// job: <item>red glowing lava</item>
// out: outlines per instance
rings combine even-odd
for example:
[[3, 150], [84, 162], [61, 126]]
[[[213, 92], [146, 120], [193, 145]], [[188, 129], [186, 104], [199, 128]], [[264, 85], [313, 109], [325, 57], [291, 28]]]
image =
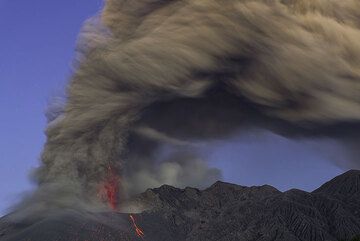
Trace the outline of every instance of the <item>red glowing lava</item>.
[[117, 210], [118, 202], [120, 187], [119, 185], [120, 179], [119, 175], [116, 173], [115, 169], [110, 166], [108, 168], [107, 178], [101, 187], [99, 191], [99, 196], [102, 200], [106, 201], [113, 210]]
[[135, 231], [138, 237], [142, 239], [144, 239], [145, 234], [141, 228], [139, 228], [136, 222], [136, 220], [134, 216], [133, 215], [129, 215], [130, 218], [135, 229]]
[[[108, 165], [108, 170], [107, 177], [98, 194], [101, 199], [106, 201], [113, 210], [115, 211], [117, 210], [119, 199], [118, 201], [120, 188], [119, 182], [120, 184], [120, 178], [116, 171], [113, 167], [109, 166]], [[132, 223], [135, 230], [136, 235], [143, 240], [144, 240], [145, 234], [141, 228], [137, 225], [136, 220], [134, 216], [130, 214], [129, 217]]]

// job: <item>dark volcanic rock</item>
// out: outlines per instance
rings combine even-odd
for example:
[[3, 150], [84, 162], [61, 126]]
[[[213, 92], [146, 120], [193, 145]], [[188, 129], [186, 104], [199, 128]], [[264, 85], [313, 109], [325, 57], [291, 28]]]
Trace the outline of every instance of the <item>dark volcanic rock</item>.
[[[281, 192], [271, 186], [247, 187], [221, 182], [217, 182], [207, 189], [202, 191], [192, 188], [179, 189], [165, 185], [159, 188], [148, 190], [131, 201], [129, 205], [143, 209], [142, 213], [135, 215], [138, 224], [145, 232], [145, 240], [152, 241], [267, 241], [335, 241], [350, 238], [360, 233], [360, 171], [349, 171], [326, 183], [312, 193], [294, 189], [285, 192]], [[48, 218], [38, 222], [29, 224], [8, 222], [6, 217], [0, 221], [0, 241], [102, 241], [141, 240], [135, 233], [128, 214], [113, 213], [91, 214], [80, 214], [76, 212], [64, 212], [64, 214]]]
[[125, 240], [123, 241], [134, 240], [135, 235], [130, 233], [131, 227], [127, 215], [115, 213], [105, 213], [89, 214], [67, 211], [62, 214], [50, 217], [34, 223], [10, 223], [5, 216], [2, 223], [0, 223], [0, 240], [13, 241], [90, 241]]

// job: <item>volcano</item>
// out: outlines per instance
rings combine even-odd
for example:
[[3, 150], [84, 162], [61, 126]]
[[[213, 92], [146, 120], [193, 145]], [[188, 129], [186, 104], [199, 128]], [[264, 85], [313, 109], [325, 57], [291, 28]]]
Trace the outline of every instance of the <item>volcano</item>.
[[[312, 192], [307, 192], [295, 189], [283, 193], [270, 185], [247, 187], [218, 181], [204, 191], [189, 187], [181, 189], [166, 185], [153, 189], [149, 189], [145, 192], [135, 197], [127, 203], [128, 208], [135, 207], [140, 211], [134, 214], [115, 212], [87, 213], [74, 210], [64, 210], [62, 214], [53, 215], [35, 222], [12, 222], [9, 214], [0, 220], [0, 241], [134, 241], [138, 240], [159, 241], [242, 241], [329, 241], [348, 240], [360, 234], [360, 170], [351, 170], [331, 180]], [[137, 236], [133, 221], [144, 232], [144, 236]]]

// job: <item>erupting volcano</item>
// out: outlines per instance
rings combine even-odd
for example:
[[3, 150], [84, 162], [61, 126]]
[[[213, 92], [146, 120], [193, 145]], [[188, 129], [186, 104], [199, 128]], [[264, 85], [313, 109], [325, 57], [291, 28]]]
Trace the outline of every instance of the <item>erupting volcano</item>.
[[183, 152], [178, 152], [165, 160], [159, 156], [159, 150], [166, 145], [185, 148], [195, 141], [227, 138], [243, 129], [265, 129], [288, 138], [333, 138], [347, 149], [349, 159], [340, 164], [348, 168], [360, 167], [358, 156], [360, 112], [360, 44], [359, 2], [355, 0], [336, 1], [328, 0], [311, 1], [307, 0], [290, 1], [280, 0], [228, 0], [224, 2], [196, 0], [142, 1], [107, 0], [104, 8], [100, 15], [86, 22], [79, 39], [76, 69], [69, 84], [65, 104], [52, 115], [46, 131], [47, 139], [41, 158], [42, 164], [33, 175], [40, 187], [34, 192], [33, 198], [36, 202], [36, 208], [31, 207], [34, 203], [25, 201], [20, 206], [37, 213], [28, 215], [41, 216], [49, 209], [53, 210], [59, 207], [93, 210], [98, 206], [99, 186], [103, 188], [111, 208], [116, 208], [120, 192], [132, 195], [167, 182], [180, 187], [193, 186], [205, 188], [222, 177], [220, 171], [211, 167], [195, 151], [186, 156]]
[[[64, 102], [50, 113], [46, 133], [47, 138], [41, 157], [41, 163], [32, 176], [39, 187], [18, 205], [10, 216], [15, 223], [38, 224], [42, 221], [65, 223], [75, 216], [104, 226], [120, 237], [130, 237], [124, 229], [134, 228], [137, 238], [144, 238], [144, 232], [139, 228], [134, 215], [120, 214], [123, 199], [130, 199], [146, 190], [145, 197], [134, 206], [142, 212], [148, 198], [154, 202], [154, 213], [147, 213], [147, 224], [140, 217], [138, 221], [146, 232], [146, 239], [163, 234], [150, 234], [149, 224], [158, 226], [169, 240], [193, 240], [197, 237], [212, 238], [202, 231], [212, 226], [219, 240], [226, 234], [221, 230], [230, 228], [221, 219], [234, 211], [228, 198], [239, 205], [238, 211], [256, 213], [253, 226], [247, 226], [247, 220], [234, 224], [239, 230], [246, 230], [246, 234], [232, 230], [233, 236], [250, 237], [254, 240], [282, 240], [292, 236], [296, 240], [311, 240], [304, 233], [315, 240], [333, 240], [337, 237], [348, 237], [347, 233], [355, 234], [359, 226], [345, 218], [347, 226], [339, 225], [338, 234], [328, 230], [326, 217], [342, 215], [358, 220], [360, 213], [349, 214], [358, 203], [346, 195], [337, 201], [343, 205], [343, 199], [352, 203], [335, 214], [330, 210], [310, 209], [320, 202], [332, 208], [332, 194], [304, 193], [295, 191], [282, 193], [272, 188], [232, 188], [222, 185], [229, 192], [223, 193], [215, 187], [206, 191], [211, 184], [223, 177], [221, 171], [209, 165], [209, 161], [195, 150], [200, 144], [228, 138], [258, 130], [265, 130], [286, 138], [297, 140], [333, 140], [343, 147], [346, 157], [335, 160], [337, 165], [346, 169], [360, 169], [360, 1], [356, 0], [169, 0], [106, 0], [102, 12], [86, 22], [80, 34], [74, 70], [68, 85]], [[257, 192], [260, 201], [272, 196], [265, 204], [291, 206], [279, 215], [274, 227], [271, 214], [262, 223], [264, 233], [258, 233], [256, 223], [261, 219], [255, 204], [253, 209], [244, 208], [243, 200], [251, 199], [251, 203], [264, 204], [252, 199], [248, 192]], [[294, 206], [299, 209], [297, 215], [303, 218], [302, 222], [287, 215]], [[182, 189], [164, 188], [159, 193], [149, 190], [164, 184], [169, 184]], [[306, 200], [309, 208], [303, 213], [296, 200]], [[283, 222], [293, 223], [300, 222], [292, 231]], [[107, 215], [116, 219], [118, 226], [114, 229]], [[276, 237], [279, 232], [284, 239], [271, 239], [265, 231]], [[277, 212], [276, 207], [270, 206], [262, 209]], [[290, 205], [286, 199], [289, 194], [295, 201]], [[298, 226], [310, 229], [298, 234]], [[163, 211], [170, 215], [160, 215], [159, 202]], [[176, 214], [178, 206], [187, 211]], [[214, 193], [216, 201], [206, 199]], [[194, 235], [188, 233], [196, 223]], [[213, 221], [201, 220], [203, 214]], [[228, 210], [220, 210], [226, 202]], [[192, 207], [202, 207], [200, 213]], [[356, 176], [351, 183], [358, 183]]]

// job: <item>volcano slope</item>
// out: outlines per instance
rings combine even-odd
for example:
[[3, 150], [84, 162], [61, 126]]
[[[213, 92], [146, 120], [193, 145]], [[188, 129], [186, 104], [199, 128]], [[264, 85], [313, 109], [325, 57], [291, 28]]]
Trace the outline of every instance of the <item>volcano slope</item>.
[[87, 213], [71, 210], [66, 210], [60, 215], [50, 216], [34, 223], [14, 223], [6, 216], [0, 220], [0, 241], [116, 241], [125, 240], [172, 241], [236, 241], [326, 241], [349, 240], [360, 233], [360, 170], [351, 170], [326, 183], [311, 193], [295, 189], [284, 192], [279, 191], [273, 187], [267, 185], [254, 187], [247, 187], [221, 182], [217, 182], [205, 190], [190, 188], [180, 189], [165, 185], [155, 189], [150, 189], [131, 200], [128, 205], [143, 210], [139, 214], [134, 214], [137, 224], [146, 234], [143, 238], [136, 235], [135, 228], [128, 214], [112, 212], [96, 213]]

